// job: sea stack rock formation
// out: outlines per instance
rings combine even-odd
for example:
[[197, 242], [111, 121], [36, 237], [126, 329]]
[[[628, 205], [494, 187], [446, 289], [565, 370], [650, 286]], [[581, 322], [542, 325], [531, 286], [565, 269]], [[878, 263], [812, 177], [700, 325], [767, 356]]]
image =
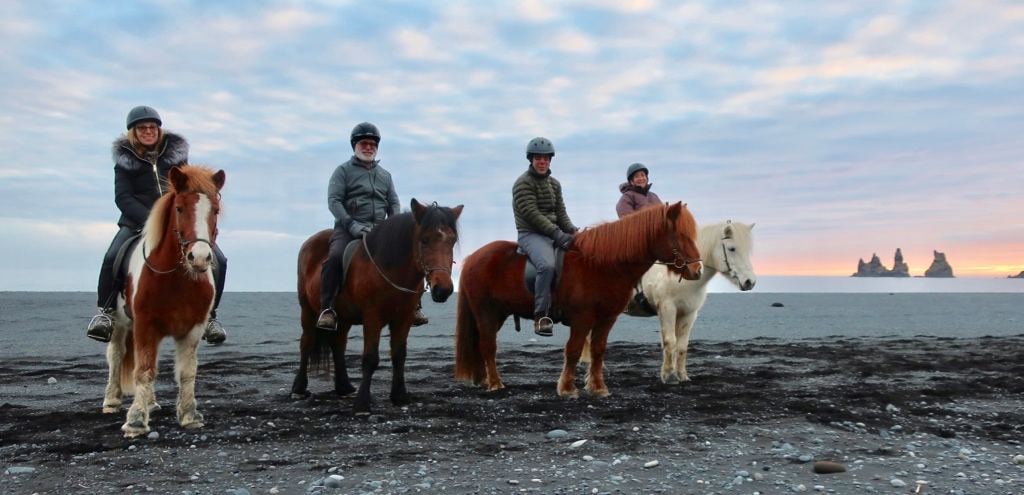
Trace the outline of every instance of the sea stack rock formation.
[[924, 277], [939, 278], [953, 278], [954, 276], [952, 268], [948, 262], [947, 262], [945, 254], [934, 250], [934, 259], [932, 263], [925, 273]]
[[1008, 275], [1007, 278], [1017, 278], [1024, 279], [1024, 271], [1022, 271], [1016, 275]]
[[870, 262], [866, 263], [861, 259], [859, 259], [857, 272], [851, 275], [855, 277], [909, 277], [909, 266], [905, 263], [900, 249], [898, 247], [895, 254], [893, 270], [887, 269], [881, 262], [877, 254], [873, 254]]

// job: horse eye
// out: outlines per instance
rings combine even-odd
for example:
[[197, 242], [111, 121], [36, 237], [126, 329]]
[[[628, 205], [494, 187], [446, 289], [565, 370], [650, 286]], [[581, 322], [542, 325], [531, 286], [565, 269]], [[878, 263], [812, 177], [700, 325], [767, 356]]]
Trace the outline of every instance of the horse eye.
[[736, 248], [734, 247], [730, 247], [729, 250], [731, 252], [736, 252]]
[[175, 206], [176, 213], [182, 213], [183, 209], [179, 206], [177, 206], [176, 208]]

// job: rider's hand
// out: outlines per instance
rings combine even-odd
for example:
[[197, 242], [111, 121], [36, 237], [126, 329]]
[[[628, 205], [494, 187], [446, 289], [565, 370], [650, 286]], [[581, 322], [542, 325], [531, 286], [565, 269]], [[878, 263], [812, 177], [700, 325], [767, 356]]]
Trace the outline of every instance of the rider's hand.
[[564, 232], [559, 229], [557, 229], [552, 236], [554, 242], [554, 246], [562, 249], [568, 251], [575, 242], [575, 237], [572, 235]]
[[349, 233], [356, 239], [363, 237], [370, 229], [366, 226], [357, 222], [353, 222], [349, 228]]

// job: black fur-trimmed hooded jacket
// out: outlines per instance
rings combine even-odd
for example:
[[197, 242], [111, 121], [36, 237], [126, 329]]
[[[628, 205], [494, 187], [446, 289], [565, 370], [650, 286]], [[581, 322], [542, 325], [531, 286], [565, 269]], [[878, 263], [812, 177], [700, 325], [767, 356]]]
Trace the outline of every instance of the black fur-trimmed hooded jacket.
[[164, 130], [164, 139], [160, 149], [140, 156], [136, 153], [127, 138], [123, 136], [114, 141], [112, 151], [115, 175], [114, 187], [115, 203], [121, 212], [117, 225], [137, 230], [142, 228], [156, 200], [167, 192], [168, 171], [173, 167], [187, 163], [189, 145], [184, 137]]

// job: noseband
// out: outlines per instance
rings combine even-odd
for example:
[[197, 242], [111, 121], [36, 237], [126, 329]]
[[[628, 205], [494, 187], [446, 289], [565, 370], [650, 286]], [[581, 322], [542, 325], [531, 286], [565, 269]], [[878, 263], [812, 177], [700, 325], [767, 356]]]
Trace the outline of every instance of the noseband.
[[152, 272], [159, 274], [164, 274], [171, 273], [182, 267], [186, 266], [187, 254], [187, 247], [194, 243], [204, 243], [213, 248], [213, 244], [206, 239], [198, 238], [188, 240], [184, 240], [179, 230], [175, 229], [172, 231], [176, 234], [178, 241], [181, 255], [178, 264], [168, 270], [160, 270], [154, 267], [149, 261], [146, 252], [144, 239], [141, 246], [144, 263]]

